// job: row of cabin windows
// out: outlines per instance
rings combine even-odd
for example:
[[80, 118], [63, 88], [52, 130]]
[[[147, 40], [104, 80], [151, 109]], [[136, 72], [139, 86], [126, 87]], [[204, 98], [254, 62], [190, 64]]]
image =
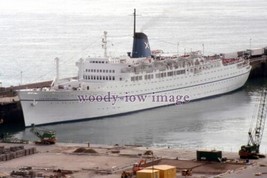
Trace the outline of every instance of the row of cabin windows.
[[90, 61], [90, 63], [108, 63], [108, 61]]
[[166, 77], [166, 72], [162, 72], [164, 73], [158, 73], [156, 74], [156, 78], [161, 78]]
[[180, 70], [176, 71], [173, 71], [167, 72], [167, 76], [171, 76], [176, 75], [185, 74], [185, 70]]
[[131, 76], [131, 81], [135, 81], [142, 80], [142, 76], [133, 76], [132, 78]]
[[178, 70], [176, 71], [171, 71], [166, 73], [166, 72], [156, 74], [156, 78], [162, 78], [168, 76], [168, 77], [171, 76], [183, 74], [185, 74], [185, 70]]
[[148, 79], [153, 79], [154, 75], [152, 74], [148, 74], [144, 76], [146, 81]]
[[115, 70], [111, 70], [97, 69], [85, 69], [86, 72], [98, 72], [103, 73], [101, 72], [106, 73], [115, 73]]
[[83, 79], [88, 80], [115, 80], [115, 76], [93, 76], [85, 75], [84, 74]]
[[[156, 76], [156, 78], [162, 78], [168, 76], [172, 76], [176, 75], [185, 74], [185, 70], [180, 70], [176, 71], [171, 71], [166, 73], [166, 72], [161, 73], [157, 73]], [[133, 76], [132, 78], [131, 76], [131, 81], [135, 81], [142, 80], [142, 76]], [[148, 74], [144, 76], [145, 81], [146, 80], [155, 78], [154, 77], [154, 75], [152, 74]]]

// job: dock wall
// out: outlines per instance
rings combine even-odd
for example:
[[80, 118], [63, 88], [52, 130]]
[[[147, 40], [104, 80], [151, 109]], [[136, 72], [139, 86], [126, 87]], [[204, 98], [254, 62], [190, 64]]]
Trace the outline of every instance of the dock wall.
[[252, 57], [251, 61], [252, 68], [249, 78], [250, 79], [258, 78], [267, 77], [267, 56], [261, 56], [263, 57], [253, 58]]

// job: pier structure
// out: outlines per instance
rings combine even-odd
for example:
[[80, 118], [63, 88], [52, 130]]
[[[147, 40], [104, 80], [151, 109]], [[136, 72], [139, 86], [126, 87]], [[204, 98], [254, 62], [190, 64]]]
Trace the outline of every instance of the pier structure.
[[8, 126], [22, 128], [20, 127], [24, 127], [24, 120], [22, 111], [18, 96], [17, 97], [16, 90], [24, 89], [39, 88], [49, 87], [51, 85], [52, 81], [45, 81], [43, 82], [32, 83], [28, 84], [15, 86], [5, 87], [1, 87], [0, 90], [0, 130], [4, 130], [4, 128]]
[[251, 57], [250, 61], [252, 68], [249, 78], [252, 79], [254, 78], [265, 77], [267, 76], [267, 55], [263, 55], [258, 57], [252, 58]]

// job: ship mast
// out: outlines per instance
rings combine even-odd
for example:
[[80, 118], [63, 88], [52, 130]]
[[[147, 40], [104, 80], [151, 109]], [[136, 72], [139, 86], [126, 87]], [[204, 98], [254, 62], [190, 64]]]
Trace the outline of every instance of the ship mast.
[[57, 57], [55, 58], [56, 64], [56, 76], [55, 81], [56, 83], [59, 79], [59, 58]]
[[107, 33], [108, 32], [104, 31], [104, 38], [103, 36], [102, 41], [103, 45], [102, 43], [102, 48], [104, 48], [104, 57], [107, 57]]
[[136, 29], [136, 9], [134, 9], [134, 29], [133, 34], [135, 37]]

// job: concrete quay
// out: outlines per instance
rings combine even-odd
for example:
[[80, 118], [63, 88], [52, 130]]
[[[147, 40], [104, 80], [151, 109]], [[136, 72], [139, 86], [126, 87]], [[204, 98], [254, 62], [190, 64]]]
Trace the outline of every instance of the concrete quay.
[[[267, 159], [257, 160], [253, 160], [248, 163], [243, 160], [239, 160], [237, 153], [223, 152], [223, 157], [227, 157], [227, 160], [223, 162], [216, 162], [196, 161], [196, 151], [187, 149], [169, 148], [141, 147], [132, 145], [126, 146], [122, 146], [116, 145], [112, 146], [104, 145], [90, 145], [86, 143], [82, 144], [57, 143], [54, 145], [36, 145], [32, 143], [23, 145], [25, 149], [32, 148], [36, 149], [36, 153], [29, 155], [6, 161], [0, 161], [0, 177], [11, 177], [10, 174], [19, 173], [27, 174], [27, 172], [44, 177], [46, 176], [55, 177], [64, 172], [66, 177], [83, 178], [89, 177], [92, 178], [119, 178], [123, 170], [131, 170], [133, 164], [143, 159], [155, 165], [158, 164], [171, 165], [176, 167], [177, 173], [176, 178], [185, 177], [181, 175], [181, 171], [185, 169], [192, 169], [192, 178], [233, 178], [260, 177], [267, 177], [266, 173], [267, 171]], [[17, 144], [12, 144], [0, 143], [0, 146], [5, 147], [9, 147], [20, 146]], [[148, 150], [153, 151], [153, 156], [143, 154]], [[78, 149], [83, 150], [87, 150], [87, 152], [74, 152]]]

